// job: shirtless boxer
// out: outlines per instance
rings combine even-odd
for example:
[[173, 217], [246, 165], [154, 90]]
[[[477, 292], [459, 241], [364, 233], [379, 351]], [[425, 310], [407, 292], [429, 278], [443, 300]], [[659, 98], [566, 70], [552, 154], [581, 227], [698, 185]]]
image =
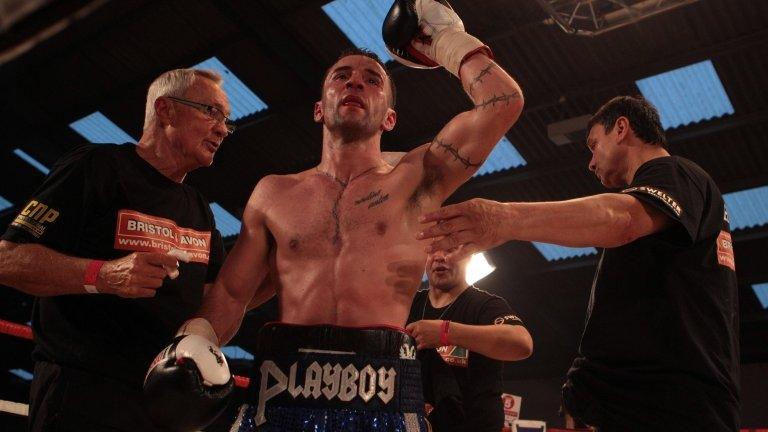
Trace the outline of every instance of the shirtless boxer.
[[414, 41], [413, 47], [460, 78], [475, 107], [454, 117], [433, 140], [405, 154], [394, 166], [386, 162], [380, 149], [381, 135], [396, 126], [395, 91], [389, 74], [375, 55], [361, 50], [344, 54], [328, 69], [323, 83], [321, 100], [314, 105], [314, 120], [323, 127], [323, 145], [320, 165], [296, 174], [267, 176], [257, 184], [245, 208], [241, 233], [197, 317], [182, 328], [179, 334], [196, 334], [223, 345], [238, 331], [245, 309], [254, 296], [266, 298], [271, 294], [256, 291], [268, 271], [274, 272], [282, 324], [265, 326], [260, 335], [253, 386], [258, 393], [258, 406], [242, 411], [233, 430], [285, 430], [296, 430], [309, 422], [319, 430], [339, 430], [354, 422], [354, 430], [424, 430], [423, 409], [414, 341], [403, 330], [415, 292], [419, 286], [425, 263], [424, 245], [414, 239], [420, 213], [436, 208], [478, 169], [498, 141], [519, 117], [524, 101], [517, 83], [493, 61], [489, 47], [463, 31], [463, 25], [454, 12], [434, 0], [417, 0], [415, 6], [420, 24], [433, 39], [429, 46]]

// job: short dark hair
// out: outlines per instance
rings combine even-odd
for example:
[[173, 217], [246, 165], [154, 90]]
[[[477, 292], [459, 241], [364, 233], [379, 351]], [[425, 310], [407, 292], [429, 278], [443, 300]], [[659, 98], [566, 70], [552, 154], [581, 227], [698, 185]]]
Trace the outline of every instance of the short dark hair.
[[588, 133], [596, 123], [603, 126], [606, 133], [611, 132], [618, 117], [626, 117], [635, 135], [644, 142], [650, 144], [658, 144], [666, 148], [667, 142], [658, 112], [652, 104], [642, 97], [624, 96], [618, 96], [605, 103], [590, 119], [587, 126]]
[[390, 104], [390, 108], [394, 108], [396, 100], [396, 89], [395, 84], [390, 74], [385, 65], [381, 60], [378, 55], [371, 51], [363, 48], [350, 48], [343, 50], [330, 67], [326, 70], [321, 83], [321, 96], [324, 89], [324, 84], [331, 70], [332, 65], [335, 64], [342, 59], [346, 57], [355, 55], [364, 56], [372, 59], [378, 63], [385, 72], [388, 79], [391, 97]]

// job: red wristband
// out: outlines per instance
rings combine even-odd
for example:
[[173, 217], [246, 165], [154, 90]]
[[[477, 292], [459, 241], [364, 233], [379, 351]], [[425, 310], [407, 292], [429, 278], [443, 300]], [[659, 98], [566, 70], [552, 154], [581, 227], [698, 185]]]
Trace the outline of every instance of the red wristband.
[[448, 320], [443, 320], [441, 323], [440, 342], [441, 346], [446, 346], [450, 345], [449, 338], [449, 329], [450, 321]]
[[96, 288], [96, 284], [99, 272], [105, 261], [99, 260], [90, 260], [87, 265], [84, 274], [83, 285], [85, 290], [89, 293], [95, 294], [99, 292]]

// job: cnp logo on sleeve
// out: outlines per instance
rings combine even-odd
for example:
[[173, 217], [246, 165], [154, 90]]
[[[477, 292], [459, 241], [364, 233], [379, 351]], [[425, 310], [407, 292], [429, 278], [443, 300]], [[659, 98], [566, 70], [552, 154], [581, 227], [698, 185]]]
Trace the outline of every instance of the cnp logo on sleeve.
[[172, 249], [179, 249], [189, 253], [192, 262], [207, 264], [209, 259], [211, 231], [198, 231], [188, 228], [180, 227], [172, 220], [145, 214], [131, 210], [120, 210], [118, 214], [114, 245], [115, 249], [135, 251], [164, 253]]
[[36, 200], [31, 200], [15, 218], [11, 225], [17, 228], [23, 229], [37, 238], [41, 237], [45, 233], [47, 226], [56, 221], [61, 213], [58, 210]]

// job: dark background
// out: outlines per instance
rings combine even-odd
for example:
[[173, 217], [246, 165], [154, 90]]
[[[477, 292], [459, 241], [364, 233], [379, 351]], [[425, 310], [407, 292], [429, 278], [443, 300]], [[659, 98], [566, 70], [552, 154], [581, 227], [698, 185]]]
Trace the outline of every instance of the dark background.
[[[44, 176], [11, 153], [19, 147], [47, 166], [85, 140], [67, 125], [98, 109], [134, 138], [141, 136], [146, 88], [164, 70], [190, 66], [215, 55], [270, 106], [266, 111], [238, 121], [239, 131], [225, 141], [212, 168], [197, 170], [186, 181], [238, 217], [254, 185], [266, 174], [293, 172], [309, 168], [320, 160], [321, 133], [311, 116], [323, 73], [349, 41], [321, 9], [325, 1], [312, 0], [0, 1], [0, 194], [18, 206], [0, 213], [0, 225], [4, 228], [42, 180]], [[588, 156], [580, 130], [571, 144], [556, 145], [547, 137], [548, 124], [594, 112], [608, 98], [621, 94], [639, 94], [635, 80], [710, 58], [735, 109], [735, 114], [667, 130], [672, 153], [691, 158], [711, 174], [724, 194], [768, 184], [768, 121], [768, 2], [751, 0], [701, 0], [592, 38], [569, 34], [547, 21], [548, 15], [536, 0], [453, 0], [453, 4], [469, 31], [490, 44], [498, 61], [519, 81], [527, 100], [521, 119], [506, 135], [526, 160], [528, 165], [472, 179], [449, 200], [459, 201], [475, 196], [504, 200], [540, 201], [565, 199], [599, 193], [604, 190], [587, 168]], [[498, 269], [477, 285], [505, 297], [526, 323], [535, 340], [535, 352], [530, 359], [505, 366], [507, 392], [523, 396], [522, 417], [558, 424], [558, 389], [578, 347], [596, 256], [548, 262], [530, 243], [512, 242], [488, 252]], [[768, 316], [751, 289], [751, 284], [768, 281], [766, 225], [734, 232], [740, 292], [742, 361], [744, 370], [744, 426], [768, 426], [768, 361]], [[411, 70], [390, 62], [389, 67], [398, 88], [398, 126], [383, 138], [384, 151], [406, 151], [429, 140], [452, 116], [470, 106], [457, 81], [443, 70]], [[16, 368], [31, 370], [31, 343], [0, 334], [0, 399], [27, 402], [28, 383], [5, 371]], [[31, 297], [0, 287], [0, 318], [21, 323], [29, 321]], [[250, 313], [233, 343], [249, 349], [258, 324], [275, 315], [274, 303]], [[8, 18], [22, 3], [32, 11], [12, 23]], [[235, 372], [247, 375], [247, 362], [233, 361]], [[0, 423], [17, 424], [17, 419], [0, 414]]]

